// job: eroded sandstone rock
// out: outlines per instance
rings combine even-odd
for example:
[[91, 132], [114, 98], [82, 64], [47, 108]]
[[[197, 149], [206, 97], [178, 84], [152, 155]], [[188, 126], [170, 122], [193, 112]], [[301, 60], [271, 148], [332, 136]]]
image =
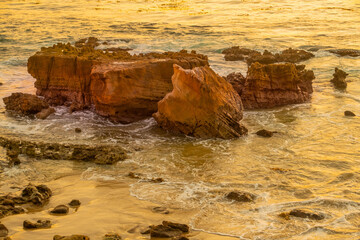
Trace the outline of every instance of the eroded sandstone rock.
[[6, 110], [11, 111], [17, 114], [22, 115], [33, 115], [38, 113], [45, 109], [49, 108], [49, 106], [45, 101], [34, 95], [25, 93], [12, 93], [11, 96], [3, 98], [5, 105]]
[[206, 138], [216, 137], [225, 139], [238, 137], [247, 133], [247, 129], [238, 122], [242, 119], [242, 104], [239, 96], [228, 82], [217, 74], [209, 67], [198, 67], [191, 70], [186, 70], [177, 65], [174, 65], [174, 74], [172, 78], [172, 82], [174, 87], [172, 92], [167, 94], [158, 104], [158, 112], [153, 115], [159, 125], [164, 129], [174, 132], [179, 132], [191, 136]]
[[[36, 80], [37, 95], [43, 96], [52, 105], [65, 105], [80, 106], [80, 109], [89, 108], [94, 104], [96, 112], [103, 116], [110, 117], [112, 120], [127, 123], [143, 119], [150, 116], [157, 111], [157, 103], [172, 89], [171, 80], [173, 73], [173, 64], [177, 64], [185, 68], [208, 65], [207, 57], [195, 52], [188, 53], [187, 51], [143, 54], [131, 55], [126, 51], [105, 51], [84, 46], [80, 47], [74, 47], [69, 44], [57, 44], [52, 47], [44, 48], [28, 59], [28, 71]], [[74, 106], [73, 110], [79, 109]]]
[[8, 230], [5, 225], [4, 225], [0, 223], [0, 237], [6, 237], [8, 234]]
[[16, 139], [17, 138], [8, 138], [0, 136], [0, 146], [1, 146], [12, 151], [14, 150], [17, 155], [24, 154], [30, 157], [38, 159], [67, 160], [73, 160], [82, 161], [93, 162], [97, 164], [113, 164], [119, 161], [123, 161], [126, 157], [126, 153], [121, 147], [114, 145], [88, 145], [60, 143], [43, 142], [39, 142]]
[[45, 185], [41, 185], [35, 186], [31, 184], [24, 188], [19, 196], [13, 196], [9, 194], [4, 196], [0, 196], [0, 218], [11, 215], [20, 214], [25, 212], [24, 208], [18, 206], [18, 205], [31, 204], [38, 206], [42, 206], [47, 203], [52, 194], [51, 190]]
[[60, 205], [56, 206], [53, 210], [50, 211], [51, 214], [55, 214], [64, 215], [68, 214], [69, 210], [69, 207], [65, 205]]
[[33, 222], [26, 220], [23, 223], [23, 228], [26, 229], [44, 229], [51, 228], [52, 224], [50, 220], [38, 220], [37, 222]]
[[315, 77], [313, 71], [304, 69], [305, 65], [296, 65], [291, 63], [271, 64], [264, 65], [259, 63], [253, 63], [249, 68], [245, 83], [243, 79], [241, 84], [233, 83], [230, 79], [234, 78], [230, 75], [225, 78], [236, 86], [234, 86], [240, 96], [244, 107], [244, 109], [252, 109], [269, 108], [291, 104], [303, 103], [309, 101], [311, 97], [311, 93], [313, 92], [312, 81]]
[[349, 74], [342, 70], [341, 69], [335, 68], [335, 73], [333, 75], [333, 79], [331, 81], [336, 89], [342, 90], [346, 89], [347, 85], [347, 82], [345, 80], [348, 75]]

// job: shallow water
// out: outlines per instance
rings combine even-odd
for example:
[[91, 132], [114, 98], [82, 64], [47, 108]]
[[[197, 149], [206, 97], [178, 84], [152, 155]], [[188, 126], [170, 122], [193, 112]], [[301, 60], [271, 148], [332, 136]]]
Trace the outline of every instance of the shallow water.
[[[87, 233], [96, 240], [109, 231], [116, 231], [128, 239], [142, 239], [137, 229], [133, 235], [125, 232], [137, 225], [141, 227], [168, 219], [189, 224], [197, 231], [193, 239], [221, 239], [230, 236], [245, 239], [358, 239], [360, 235], [360, 192], [360, 117], [348, 118], [343, 116], [344, 110], [351, 110], [360, 115], [360, 58], [338, 57], [325, 51], [332, 48], [349, 48], [360, 49], [360, 1], [311, 0], [295, 1], [286, 0], [222, 1], [174, 0], [154, 1], [74, 1], [66, 0], [58, 2], [48, 0], [18, 1], [2, 0], [0, 4], [0, 72], [0, 98], [17, 91], [34, 93], [34, 80], [26, 71], [27, 58], [42, 46], [49, 46], [58, 42], [73, 42], [82, 37], [93, 36], [110, 41], [112, 45], [133, 48], [135, 52], [193, 49], [209, 56], [212, 68], [222, 75], [235, 71], [246, 73], [248, 67], [242, 62], [224, 62], [221, 50], [234, 44], [258, 50], [280, 51], [288, 47], [306, 49], [317, 47], [316, 57], [303, 63], [315, 72], [314, 93], [310, 103], [267, 110], [245, 112], [243, 123], [248, 127], [250, 135], [236, 140], [202, 140], [169, 134], [159, 129], [152, 118], [128, 125], [114, 124], [88, 111], [68, 114], [65, 107], [56, 108], [56, 114], [43, 121], [24, 118], [14, 119], [4, 113], [4, 104], [0, 102], [0, 130], [2, 135], [14, 135], [25, 138], [52, 141], [93, 143], [98, 142], [118, 144], [129, 152], [129, 159], [114, 166], [99, 166], [88, 163], [61, 161], [39, 161], [23, 158], [20, 166], [10, 168], [6, 167], [4, 151], [0, 148], [0, 191], [4, 193], [17, 190], [29, 182], [48, 184], [55, 192], [48, 208], [78, 198], [84, 203], [78, 212], [62, 218], [49, 217], [46, 209], [33, 214], [9, 217], [1, 220], [9, 229], [13, 239], [50, 239], [55, 234]], [[305, 208], [326, 213], [326, 219], [319, 221], [298, 219], [284, 220], [276, 215], [294, 208]], [[50, 218], [57, 223], [52, 229], [26, 232], [21, 229], [22, 220], [30, 218]], [[233, 190], [247, 191], [259, 195], [255, 203], [236, 204], [226, 201], [223, 194]], [[329, 81], [336, 66], [349, 73], [347, 92], [334, 91]], [[140, 174], [146, 179], [160, 177], [166, 180], [161, 184], [125, 177], [131, 171]], [[252, 133], [263, 128], [278, 131], [271, 139], [260, 138]], [[172, 212], [169, 216], [152, 213], [151, 206], [165, 206]], [[79, 135], [73, 132], [79, 126], [83, 131]]]

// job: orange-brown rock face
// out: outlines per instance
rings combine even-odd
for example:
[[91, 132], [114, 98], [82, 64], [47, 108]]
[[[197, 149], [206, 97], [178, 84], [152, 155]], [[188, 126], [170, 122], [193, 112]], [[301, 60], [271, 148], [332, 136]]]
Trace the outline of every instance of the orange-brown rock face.
[[[248, 74], [245, 83], [242, 84], [243, 88], [238, 92], [241, 97], [245, 109], [249, 109], [270, 108], [290, 104], [303, 103], [310, 100], [312, 91], [312, 81], [315, 77], [313, 71], [304, 69], [304, 65], [296, 65], [291, 63], [279, 64], [273, 64], [263, 65], [259, 63], [253, 63], [248, 70]], [[230, 75], [227, 77], [228, 81], [234, 82], [234, 76]]]
[[207, 57], [194, 52], [190, 53], [183, 51], [176, 53], [172, 52], [143, 54], [131, 56], [127, 51], [104, 51], [84, 46], [77, 48], [67, 44], [59, 44], [49, 48], [45, 48], [28, 59], [28, 71], [36, 80], [37, 95], [44, 96], [46, 101], [53, 105], [72, 104], [80, 109], [94, 105], [96, 112], [103, 116], [109, 117], [115, 121], [127, 123], [150, 117], [157, 109], [157, 102], [163, 98], [172, 88], [171, 77], [173, 73], [173, 64], [178, 64], [185, 68], [208, 65]]
[[206, 138], [216, 137], [228, 139], [240, 136], [247, 133], [247, 129], [238, 122], [242, 119], [242, 105], [240, 97], [229, 83], [224, 79], [218, 75], [208, 66], [195, 68], [191, 70], [186, 70], [177, 65], [174, 65], [174, 74], [172, 77], [173, 88], [172, 92], [167, 94], [158, 104], [158, 111], [153, 116], [161, 127], [172, 132], [179, 132], [191, 136]]
[[180, 61], [176, 59], [155, 59], [153, 60], [147, 60], [132, 62], [112, 63], [108, 63], [101, 65], [94, 66], [91, 76], [91, 93], [96, 111], [100, 115], [109, 117], [116, 121], [125, 122], [130, 122], [140, 120], [150, 116], [157, 111], [157, 103], [168, 93], [172, 90], [171, 76], [173, 75], [173, 64], [179, 64], [186, 69], [190, 69], [194, 67], [204, 65], [196, 60], [190, 60]]

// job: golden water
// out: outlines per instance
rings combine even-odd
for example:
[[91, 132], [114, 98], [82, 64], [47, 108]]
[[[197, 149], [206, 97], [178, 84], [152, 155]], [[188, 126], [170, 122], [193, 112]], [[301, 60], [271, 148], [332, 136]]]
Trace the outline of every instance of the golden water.
[[[100, 239], [105, 233], [114, 231], [129, 239], [147, 239], [139, 234], [140, 228], [166, 220], [190, 224], [195, 230], [191, 239], [360, 239], [360, 117], [347, 118], [342, 115], [345, 110], [351, 110], [360, 115], [360, 59], [334, 56], [325, 50], [332, 48], [349, 48], [360, 49], [360, 1], [310, 0], [297, 1], [283, 0], [202, 1], [194, 0], [113, 1], [71, 0], [55, 1], [47, 0], [19, 1], [1, 0], [0, 5], [0, 82], [5, 83], [0, 88], [0, 98], [17, 91], [34, 93], [34, 80], [26, 71], [26, 59], [41, 47], [60, 42], [72, 42], [82, 37], [93, 36], [110, 41], [112, 45], [131, 47], [136, 52], [193, 49], [208, 55], [213, 69], [223, 75], [235, 71], [246, 73], [246, 65], [241, 62], [224, 62], [221, 50], [234, 44], [258, 50], [280, 51], [288, 47], [306, 49], [317, 47], [316, 57], [304, 63], [315, 72], [314, 91], [311, 103], [302, 104], [267, 110], [245, 112], [243, 121], [251, 134], [236, 140], [200, 140], [168, 134], [157, 127], [153, 118], [128, 125], [114, 124], [89, 112], [68, 113], [66, 108], [57, 108], [56, 114], [45, 120], [14, 119], [4, 114], [4, 105], [0, 101], [0, 130], [2, 135], [14, 135], [24, 138], [54, 141], [91, 143], [95, 142], [116, 143], [129, 151], [129, 159], [114, 166], [99, 166], [88, 163], [61, 161], [38, 161], [21, 157], [22, 165], [12, 168], [6, 167], [4, 151], [0, 148], [0, 193], [14, 192], [29, 182], [48, 184], [54, 191], [54, 196], [44, 209], [30, 214], [8, 217], [1, 220], [9, 229], [13, 240], [33, 239], [46, 240], [56, 234], [67, 235], [78, 233], [88, 234], [93, 239]], [[299, 219], [283, 220], [276, 215], [294, 208], [305, 208], [326, 213], [327, 219], [320, 221]], [[83, 203], [79, 210], [63, 217], [53, 217], [48, 214], [48, 209], [58, 204], [64, 204], [74, 198], [80, 199]], [[224, 193], [234, 190], [242, 190], [260, 195], [254, 204], [238, 204], [225, 201]], [[348, 71], [348, 89], [345, 93], [334, 90], [329, 82], [336, 66]], [[21, 228], [23, 219], [50, 218], [55, 224], [50, 230], [25, 231]], [[141, 174], [146, 178], [161, 177], [166, 181], [160, 184], [130, 179], [125, 175], [130, 171]], [[252, 133], [263, 128], [280, 132], [270, 139], [259, 138]], [[169, 207], [170, 215], [163, 215], [150, 211], [153, 206]], [[83, 129], [81, 134], [73, 134], [76, 127]], [[133, 234], [126, 232], [137, 226]]]

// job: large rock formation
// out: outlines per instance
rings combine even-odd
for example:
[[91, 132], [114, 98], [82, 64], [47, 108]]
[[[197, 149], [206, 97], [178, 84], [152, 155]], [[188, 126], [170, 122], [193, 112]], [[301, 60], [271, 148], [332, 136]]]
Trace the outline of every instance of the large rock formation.
[[246, 79], [240, 74], [234, 73], [227, 76], [226, 79], [234, 86], [241, 98], [243, 103], [244, 109], [249, 109], [270, 108], [290, 104], [303, 103], [311, 99], [312, 87], [312, 81], [315, 77], [313, 71], [309, 70], [305, 70], [305, 65], [296, 65], [291, 63], [277, 64], [271, 64], [265, 65], [258, 63], [253, 63], [248, 70], [248, 73]]
[[281, 62], [299, 63], [299, 62], [307, 60], [314, 57], [314, 54], [303, 50], [299, 50], [290, 48], [283, 51], [279, 53], [274, 54], [266, 50], [262, 54], [258, 51], [245, 48], [241, 48], [236, 46], [223, 50], [224, 57], [226, 61], [236, 61], [240, 60], [245, 61], [250, 65], [255, 62], [258, 62], [262, 64], [269, 64]]
[[157, 109], [157, 103], [172, 89], [171, 78], [173, 71], [172, 65], [177, 64], [185, 68], [208, 65], [207, 57], [193, 52], [189, 53], [182, 51], [176, 53], [172, 52], [131, 55], [126, 51], [107, 51], [93, 49], [96, 44], [87, 45], [89, 40], [77, 45], [80, 47], [74, 47], [69, 44], [58, 44], [48, 48], [44, 48], [28, 59], [28, 71], [36, 80], [35, 85], [38, 95], [43, 96], [51, 105], [72, 105], [79, 109], [95, 105], [95, 110], [101, 115], [109, 117], [115, 121], [127, 123], [135, 121], [151, 116]]
[[153, 116], [161, 127], [170, 131], [183, 133], [190, 136], [207, 138], [212, 137], [225, 138], [225, 139], [237, 137], [247, 133], [247, 129], [238, 122], [242, 119], [242, 105], [240, 97], [229, 83], [224, 79], [216, 74], [212, 69], [207, 66], [203, 67], [197, 67], [191, 70], [186, 70], [177, 65], [174, 65], [174, 74], [172, 77], [172, 82], [174, 87], [172, 92], [167, 94], [164, 99], [158, 103], [158, 111]]

